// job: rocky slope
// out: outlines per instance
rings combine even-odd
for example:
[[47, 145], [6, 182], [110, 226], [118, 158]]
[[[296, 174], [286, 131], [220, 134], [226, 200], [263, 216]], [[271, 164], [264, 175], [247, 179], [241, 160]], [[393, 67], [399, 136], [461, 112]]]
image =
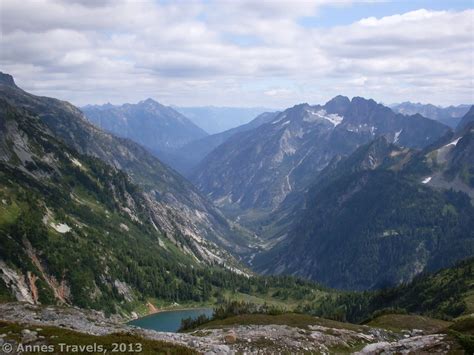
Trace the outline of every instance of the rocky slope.
[[425, 117], [433, 119], [445, 124], [454, 129], [456, 127], [460, 120], [466, 113], [469, 109], [470, 105], [463, 105], [444, 107], [437, 106], [430, 104], [426, 104], [407, 102], [402, 102], [404, 103], [390, 105], [390, 108], [394, 111], [405, 115], [409, 115], [420, 114]]
[[463, 118], [463, 125], [460, 125], [456, 133], [448, 136], [419, 154], [418, 159], [413, 159], [408, 168], [423, 175], [422, 183], [428, 186], [440, 189], [451, 189], [455, 191], [464, 192], [474, 200], [474, 112], [472, 108]]
[[79, 153], [93, 156], [114, 167], [127, 173], [135, 184], [139, 185], [144, 191], [145, 202], [158, 229], [164, 232], [172, 239], [180, 234], [200, 251], [195, 256], [210, 261], [215, 258], [210, 256], [218, 252], [219, 248], [212, 247], [213, 243], [232, 250], [246, 249], [248, 242], [241, 236], [246, 234], [237, 226], [228, 222], [219, 211], [188, 182], [177, 173], [167, 167], [141, 146], [127, 139], [116, 137], [97, 128], [88, 122], [80, 110], [66, 102], [51, 98], [34, 96], [22, 90], [15, 85], [12, 77], [6, 74], [0, 74], [0, 97], [14, 107], [23, 109], [40, 118], [54, 136]]
[[[360, 349], [360, 353], [371, 353], [420, 352], [433, 351], [445, 353], [451, 350], [462, 351], [458, 343], [451, 337], [444, 333], [434, 334], [420, 330], [397, 332], [366, 326], [359, 326], [309, 317], [303, 317], [305, 324], [296, 325], [272, 324], [267, 324], [231, 325], [201, 329], [190, 334], [166, 333], [129, 327], [95, 312], [53, 307], [45, 308], [12, 303], [0, 305], [0, 320], [14, 323], [2, 323], [0, 330], [6, 329], [10, 332], [1, 336], [0, 344], [8, 343], [15, 347], [21, 343], [33, 345], [46, 344], [56, 345], [55, 338], [62, 339], [66, 332], [69, 342], [83, 334], [91, 335], [90, 343], [97, 342], [103, 343], [106, 348], [112, 344], [106, 344], [106, 339], [124, 342], [137, 342], [162, 341], [161, 345], [177, 345], [182, 347], [196, 350], [201, 353], [218, 354], [286, 352], [290, 353], [313, 352], [353, 352]], [[82, 342], [88, 343], [83, 337]]]
[[423, 271], [433, 271], [474, 255], [474, 209], [471, 202], [473, 155], [472, 137], [473, 131], [468, 129], [460, 136], [449, 134], [439, 142], [421, 151], [404, 149], [392, 144], [383, 137], [359, 149], [346, 159], [335, 160], [317, 176], [308, 192], [284, 201], [285, 210], [275, 212], [276, 218], [270, 224], [271, 236], [269, 244], [270, 250], [254, 257], [253, 264], [258, 270], [268, 273], [289, 273], [312, 279], [333, 287], [359, 289], [379, 288], [406, 282]]
[[290, 192], [305, 189], [316, 174], [324, 168], [337, 155], [348, 155], [360, 146], [379, 136], [386, 136], [390, 141], [406, 147], [421, 148], [430, 144], [451, 130], [447, 126], [419, 115], [407, 116], [395, 113], [388, 108], [371, 100], [356, 97], [350, 100], [346, 97], [338, 96], [322, 106], [298, 105], [288, 109], [276, 116], [272, 121], [252, 130], [232, 137], [209, 154], [197, 168], [192, 178], [197, 186], [220, 206], [241, 210], [258, 209], [275, 209]]

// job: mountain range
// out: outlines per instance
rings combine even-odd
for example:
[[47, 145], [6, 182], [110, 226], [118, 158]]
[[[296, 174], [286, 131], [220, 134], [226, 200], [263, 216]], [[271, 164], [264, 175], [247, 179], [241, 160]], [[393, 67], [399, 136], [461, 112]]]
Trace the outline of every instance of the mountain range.
[[457, 135], [449, 134], [437, 143], [420, 151], [394, 145], [383, 136], [359, 148], [347, 158], [333, 161], [318, 175], [302, 198], [286, 201], [285, 209], [274, 212], [273, 230], [277, 232], [272, 237], [274, 244], [269, 250], [258, 255], [252, 260], [255, 268], [261, 272], [293, 274], [309, 278], [335, 288], [365, 289], [382, 288], [408, 282], [421, 272], [433, 272], [474, 254], [474, 209], [471, 202], [474, 197], [474, 125]]
[[[419, 274], [447, 267], [474, 254], [474, 209], [472, 203], [474, 196], [474, 108], [470, 108], [454, 131], [441, 123], [416, 114], [409, 116], [395, 113], [389, 108], [369, 99], [338, 96], [323, 105], [300, 104], [280, 112], [261, 114], [247, 124], [213, 135], [206, 135], [169, 150], [188, 158], [188, 171], [197, 187], [163, 163], [147, 148], [126, 137], [118, 137], [93, 125], [79, 109], [64, 101], [30, 94], [17, 87], [12, 77], [2, 73], [0, 77], [0, 175], [1, 181], [0, 230], [1, 234], [0, 276], [17, 299], [29, 302], [59, 302], [114, 311], [126, 311], [131, 304], [150, 297], [171, 300], [178, 296], [186, 300], [210, 298], [210, 289], [219, 289], [220, 277], [243, 286], [251, 273], [248, 268], [264, 274], [296, 275], [335, 288], [355, 290], [377, 289], [409, 282]], [[150, 99], [137, 104], [113, 108], [117, 113], [127, 106], [127, 112], [139, 112], [154, 122], [168, 114], [170, 122], [188, 123], [170, 110]], [[135, 114], [124, 121], [134, 121]], [[73, 259], [73, 269], [66, 263]], [[268, 278], [280, 286], [278, 279]]]
[[305, 189], [317, 173], [326, 167], [335, 156], [350, 154], [359, 146], [367, 143], [379, 136], [386, 136], [390, 141], [403, 146], [414, 148], [422, 148], [432, 143], [450, 131], [449, 127], [420, 115], [407, 116], [395, 113], [389, 108], [370, 100], [358, 97], [350, 100], [346, 97], [338, 96], [323, 105], [300, 104], [286, 110], [275, 116], [272, 121], [264, 124], [255, 129], [233, 136], [208, 154], [191, 175], [192, 181], [219, 206], [235, 211], [263, 210], [274, 209], [293, 191]]
[[101, 129], [120, 137], [128, 138], [145, 147], [155, 155], [171, 165], [173, 165], [173, 159], [169, 159], [169, 154], [176, 149], [190, 142], [204, 137], [208, 135], [207, 133], [184, 116], [170, 107], [165, 106], [157, 102], [150, 98], [135, 104], [126, 104], [119, 106], [115, 106], [110, 104], [100, 105], [89, 105], [81, 108], [88, 120]]
[[452, 128], [455, 128], [458, 124], [461, 118], [466, 114], [470, 107], [470, 105], [463, 105], [443, 107], [432, 105], [434, 104], [426, 104], [407, 102], [402, 103], [389, 105], [391, 109], [398, 113], [409, 115], [420, 114], [425, 117], [433, 119], [441, 122], [447, 125]]
[[[240, 124], [247, 121], [249, 116], [256, 112], [261, 112], [261, 109], [250, 109], [206, 107], [189, 108], [167, 107], [151, 99], [147, 99], [136, 104], [127, 104], [116, 106], [110, 104], [100, 105], [89, 105], [81, 108], [88, 120], [98, 127], [117, 136], [128, 138], [145, 147], [163, 162], [182, 174], [188, 175], [207, 154], [234, 134], [254, 128], [266, 122], [273, 113], [263, 113], [248, 123]], [[225, 131], [209, 135], [177, 110], [192, 116], [196, 122], [210, 120], [209, 127], [213, 127], [210, 131], [215, 131], [216, 127], [233, 127]], [[202, 127], [208, 127], [205, 123]]]

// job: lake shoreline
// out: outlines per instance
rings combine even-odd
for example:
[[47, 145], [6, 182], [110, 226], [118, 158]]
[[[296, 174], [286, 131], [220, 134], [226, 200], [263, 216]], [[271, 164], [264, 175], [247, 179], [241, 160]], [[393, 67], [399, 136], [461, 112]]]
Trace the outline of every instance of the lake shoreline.
[[209, 307], [194, 307], [190, 308], [178, 307], [180, 308], [168, 309], [162, 309], [157, 312], [140, 317], [126, 322], [126, 325], [140, 328], [166, 332], [177, 332], [181, 325], [182, 320], [188, 318], [196, 318], [201, 315], [205, 315], [209, 318], [214, 313], [214, 309]]
[[209, 307], [203, 306], [201, 307], [191, 307], [185, 308], [187, 307], [171, 308], [161, 308], [156, 311], [152, 313], [147, 314], [143, 316], [137, 317], [139, 318], [131, 319], [130, 321], [139, 319], [155, 315], [161, 313], [171, 312], [176, 311], [187, 311], [191, 310], [210, 309], [214, 309], [213, 307]]

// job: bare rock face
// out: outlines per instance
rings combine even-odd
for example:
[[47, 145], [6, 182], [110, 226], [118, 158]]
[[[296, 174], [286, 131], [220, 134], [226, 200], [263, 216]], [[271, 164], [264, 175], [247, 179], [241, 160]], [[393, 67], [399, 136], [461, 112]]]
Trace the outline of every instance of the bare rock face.
[[31, 304], [35, 303], [32, 290], [31, 290], [26, 281], [24, 276], [20, 272], [9, 267], [6, 264], [3, 260], [0, 260], [0, 277], [3, 281], [12, 291], [16, 299], [21, 302], [26, 302]]
[[427, 335], [415, 336], [397, 341], [393, 342], [380, 342], [367, 345], [359, 352], [356, 354], [389, 354], [412, 353], [448, 353], [451, 347], [446, 340], [446, 335], [442, 334], [431, 334]]

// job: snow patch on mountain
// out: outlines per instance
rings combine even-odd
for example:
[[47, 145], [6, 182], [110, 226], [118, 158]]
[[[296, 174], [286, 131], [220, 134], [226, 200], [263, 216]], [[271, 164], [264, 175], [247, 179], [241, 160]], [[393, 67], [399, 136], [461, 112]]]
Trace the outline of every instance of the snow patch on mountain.
[[280, 122], [288, 116], [285, 114], [280, 115], [282, 116], [277, 116], [278, 119], [272, 122], [272, 125], [278, 124]]
[[453, 141], [445, 145], [444, 147], [455, 146], [456, 146], [459, 141], [461, 138], [458, 138]]
[[403, 130], [402, 128], [400, 131], [396, 132], [394, 138], [393, 143], [397, 143], [399, 141], [399, 137]]
[[59, 233], [63, 234], [68, 232], [72, 230], [71, 229], [68, 225], [64, 223], [60, 223], [56, 224], [55, 223], [51, 223], [51, 227], [52, 227]]
[[423, 182], [421, 183], [425, 184], [429, 183], [431, 181], [432, 177], [427, 177], [421, 181]]
[[326, 120], [333, 124], [334, 128], [338, 125], [343, 121], [344, 117], [340, 116], [337, 114], [328, 114], [325, 109], [321, 109], [317, 111], [311, 109], [307, 109], [306, 112], [308, 113], [303, 119], [303, 121], [308, 122], [316, 122], [322, 119]]

